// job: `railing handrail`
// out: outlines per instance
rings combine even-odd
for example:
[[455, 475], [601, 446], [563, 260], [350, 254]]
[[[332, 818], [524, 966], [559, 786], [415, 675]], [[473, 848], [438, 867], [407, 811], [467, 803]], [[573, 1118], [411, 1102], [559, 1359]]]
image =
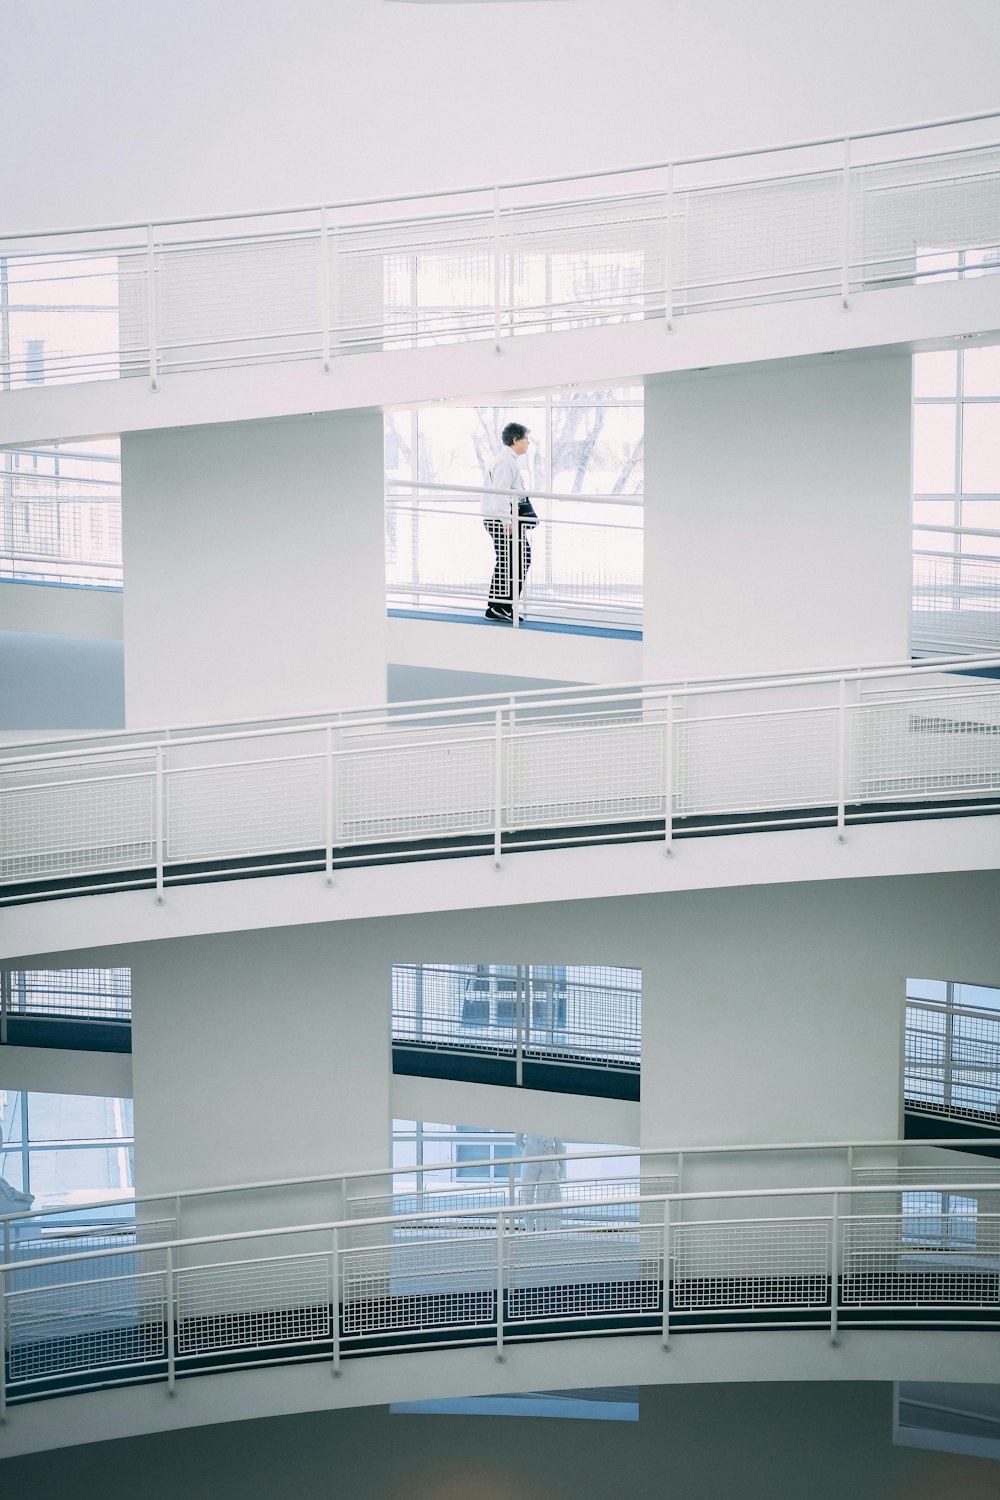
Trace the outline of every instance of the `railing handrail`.
[[[912, 679], [949, 670], [966, 675], [987, 668], [1000, 668], [1000, 653], [981, 656], [946, 656], [895, 664], [829, 668], [810, 673], [779, 673], [738, 678], [696, 678], [666, 682], [605, 683], [582, 693], [574, 688], [555, 691], [539, 689], [509, 695], [495, 694], [425, 700], [296, 716], [271, 716], [227, 722], [251, 727], [188, 734], [181, 740], [170, 740], [170, 735], [186, 729], [209, 729], [213, 726], [176, 726], [49, 738], [0, 746], [0, 768], [104, 754], [115, 755], [225, 741], [313, 732], [327, 728], [385, 728], [397, 733], [412, 725], [429, 726], [427, 720], [460, 718], [482, 712], [485, 706], [548, 708], [599, 708], [632, 696], [640, 707], [652, 700], [681, 696], [690, 697], [836, 683], [842, 679], [859, 683], [894, 677]], [[67, 744], [85, 748], [23, 754], [23, 744]], [[965, 693], [977, 690], [963, 684], [947, 691]]]
[[[932, 1147], [943, 1149], [968, 1149], [978, 1146], [996, 1147], [1000, 1142], [996, 1136], [969, 1137], [945, 1137], [916, 1140], [901, 1139], [824, 1141], [658, 1147], [614, 1147], [513, 1158], [514, 1165], [536, 1161], [559, 1162], [655, 1157], [760, 1154], [795, 1151], [819, 1154], [834, 1151], [913, 1149]], [[438, 1163], [325, 1172], [301, 1177], [171, 1190], [136, 1196], [125, 1201], [135, 1205], [159, 1203], [237, 1193], [313, 1186], [325, 1183], [333, 1184], [420, 1175], [455, 1170], [456, 1162]], [[0, 1223], [56, 1214], [90, 1212], [121, 1204], [121, 1198], [0, 1213]], [[459, 1164], [463, 1167], [496, 1167], [491, 1157]]]
[[[153, 1241], [123, 1248], [119, 1245], [26, 1260], [0, 1262], [0, 1274], [13, 1274], [69, 1263], [198, 1246], [260, 1240], [345, 1229], [350, 1230], [446, 1221], [459, 1223], [471, 1217], [499, 1219], [529, 1209], [533, 1213], [577, 1211], [583, 1208], [695, 1202], [722, 1202], [731, 1200], [780, 1199], [881, 1195], [915, 1191], [949, 1193], [997, 1192], [998, 1181], [955, 1182], [945, 1178], [941, 1182], [921, 1183], [918, 1190], [907, 1184], [847, 1184], [660, 1192], [643, 1195], [616, 1195], [564, 1202], [479, 1206], [343, 1219], [334, 1219], [283, 1226], [268, 1226], [209, 1235]], [[981, 1218], [1000, 1218], [1000, 1210], [977, 1214]], [[776, 1215], [764, 1220], [742, 1220], [738, 1222], [783, 1222]], [[929, 1210], [913, 1217], [946, 1217]], [[874, 1217], [895, 1219], [901, 1215], [892, 1212]], [[38, 1287], [24, 1288], [24, 1294], [38, 1292]], [[714, 1225], [728, 1221], [712, 1219], [704, 1221]], [[349, 1247], [355, 1251], [381, 1247]], [[865, 1216], [839, 1215], [840, 1219]], [[703, 1221], [684, 1221], [685, 1226]]]
[[[332, 210], [387, 205], [518, 190], [533, 187], [630, 176], [676, 168], [815, 149], [849, 141], [853, 143], [1000, 119], [999, 110], [991, 110], [860, 131], [851, 131], [762, 146], [668, 158], [640, 164], [449, 188], [427, 189], [406, 193], [309, 203], [278, 208], [244, 210], [114, 222], [95, 225], [0, 233], [0, 243], [72, 235], [87, 235], [211, 223], [223, 223], [315, 213]], [[983, 143], [955, 149], [984, 149]]]
[[628, 494], [590, 494], [539, 490], [531, 483], [530, 476], [525, 476], [524, 489], [469, 485], [458, 485], [442, 482], [386, 478], [386, 489], [400, 487], [412, 490], [477, 495], [493, 495], [508, 499], [523, 493], [530, 493], [530, 498], [578, 503], [617, 504], [641, 508], [644, 503], [644, 492], [635, 492]]

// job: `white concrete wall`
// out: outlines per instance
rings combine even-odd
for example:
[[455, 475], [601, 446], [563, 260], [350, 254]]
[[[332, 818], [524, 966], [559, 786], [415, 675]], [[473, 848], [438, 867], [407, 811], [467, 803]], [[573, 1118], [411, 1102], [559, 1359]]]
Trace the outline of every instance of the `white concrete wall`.
[[[388, 1160], [391, 1102], [389, 1063], [389, 970], [394, 960], [626, 964], [643, 970], [643, 1061], [640, 1127], [644, 1147], [896, 1138], [901, 1126], [901, 1050], [905, 977], [912, 974], [1000, 983], [1000, 945], [995, 922], [998, 877], [981, 873], [696, 892], [399, 918], [187, 939], [117, 948], [87, 962], [130, 963], [133, 969], [136, 1172], [140, 1192], [382, 1167]], [[462, 1087], [459, 1123], [476, 1124], [474, 1090]], [[491, 1118], [497, 1101], [483, 1094]]]
[[388, 1155], [390, 1069], [388, 975], [380, 953], [353, 932], [345, 942], [328, 929], [318, 929], [303, 943], [302, 934], [285, 929], [255, 935], [146, 946], [129, 953], [133, 972], [133, 1097], [141, 1145], [135, 1155], [138, 1193], [313, 1175], [333, 1169], [382, 1167]]
[[122, 637], [122, 594], [119, 590], [77, 588], [25, 583], [3, 582], [0, 586], [0, 629], [116, 640]]
[[385, 625], [382, 418], [371, 412], [130, 435], [122, 442], [126, 720], [130, 727], [205, 721], [375, 703], [385, 699]]
[[646, 510], [644, 676], [653, 679], [895, 661], [908, 656], [911, 582], [910, 493], [911, 375], [908, 355], [866, 359], [834, 360], [673, 377], [646, 387]]
[[[811, 6], [806, 27], [800, 0], [767, 0], [748, 8], [723, 0], [673, 6], [658, 0], [576, 0], [572, 3], [386, 5], [382, 0], [215, 0], [136, 5], [133, 0], [5, 0], [4, 20], [9, 50], [22, 61], [6, 80], [0, 107], [2, 138], [20, 140], [5, 166], [4, 221], [13, 230], [310, 202], [604, 167], [901, 124], [996, 107], [997, 8], [994, 0], [963, 0], [953, 13], [929, 0], [844, 0], [839, 6]], [[511, 108], [497, 108], [497, 74], [511, 80]], [[37, 70], [45, 72], [45, 109], [38, 109]]]

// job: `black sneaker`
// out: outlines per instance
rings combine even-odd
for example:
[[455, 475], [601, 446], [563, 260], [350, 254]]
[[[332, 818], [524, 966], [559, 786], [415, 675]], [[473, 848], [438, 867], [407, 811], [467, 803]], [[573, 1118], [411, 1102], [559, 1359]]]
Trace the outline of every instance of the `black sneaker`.
[[488, 606], [485, 612], [485, 619], [502, 620], [512, 624], [513, 616], [512, 609], [508, 606], [492, 604], [491, 602]]

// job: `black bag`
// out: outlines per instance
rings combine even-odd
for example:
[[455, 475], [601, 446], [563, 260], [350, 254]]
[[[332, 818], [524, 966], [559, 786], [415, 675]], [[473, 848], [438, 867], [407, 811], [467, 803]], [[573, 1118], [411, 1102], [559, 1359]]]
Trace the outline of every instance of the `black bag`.
[[527, 530], [539, 524], [539, 519], [529, 497], [523, 496], [518, 499], [518, 517], [521, 531]]

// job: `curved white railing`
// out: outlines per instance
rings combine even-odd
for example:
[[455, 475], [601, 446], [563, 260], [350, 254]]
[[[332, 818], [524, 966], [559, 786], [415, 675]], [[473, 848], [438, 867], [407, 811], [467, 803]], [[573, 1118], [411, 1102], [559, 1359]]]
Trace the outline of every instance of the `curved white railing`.
[[709, 309], [830, 295], [847, 302], [855, 291], [953, 274], [964, 252], [964, 270], [991, 267], [1000, 241], [998, 115], [991, 112], [870, 132], [577, 175], [402, 196], [175, 220], [0, 235], [5, 344], [0, 353], [0, 384], [9, 386], [145, 375], [155, 385], [166, 372], [313, 359], [326, 369], [343, 353], [479, 339], [501, 341], [526, 333], [659, 317], [669, 330], [675, 317]]
[[[490, 711], [461, 701], [400, 713], [386, 708], [325, 721], [287, 722], [170, 739], [120, 736], [28, 755], [21, 750], [0, 756], [0, 887], [10, 900], [68, 891], [153, 887], [160, 899], [170, 883], [242, 873], [317, 869], [332, 883], [336, 866], [456, 853], [491, 856], [498, 866], [510, 850], [647, 838], [659, 840], [669, 854], [678, 836], [811, 824], [844, 828], [863, 817], [925, 817], [962, 805], [993, 811], [1000, 803], [1000, 684], [985, 678], [942, 678], [937, 665], [683, 687], [605, 688], [583, 694], [515, 697]], [[996, 657], [966, 659], [963, 670], [997, 668]]]
[[357, 1199], [351, 1215], [181, 1238], [150, 1219], [137, 1225], [133, 1242], [52, 1254], [14, 1253], [0, 1268], [0, 1414], [16, 1402], [111, 1385], [162, 1380], [170, 1392], [184, 1374], [324, 1359], [337, 1371], [350, 1356], [483, 1343], [500, 1356], [506, 1345], [526, 1340], [644, 1333], [663, 1341], [704, 1329], [814, 1328], [836, 1342], [843, 1327], [1000, 1327], [1000, 1170], [977, 1164], [958, 1172], [944, 1163], [911, 1171], [890, 1165], [855, 1171], [850, 1182], [683, 1191], [676, 1176], [640, 1176], [627, 1183], [588, 1184], [574, 1199], [535, 1189], [527, 1207], [485, 1190], [478, 1201], [385, 1200], [388, 1208]]

